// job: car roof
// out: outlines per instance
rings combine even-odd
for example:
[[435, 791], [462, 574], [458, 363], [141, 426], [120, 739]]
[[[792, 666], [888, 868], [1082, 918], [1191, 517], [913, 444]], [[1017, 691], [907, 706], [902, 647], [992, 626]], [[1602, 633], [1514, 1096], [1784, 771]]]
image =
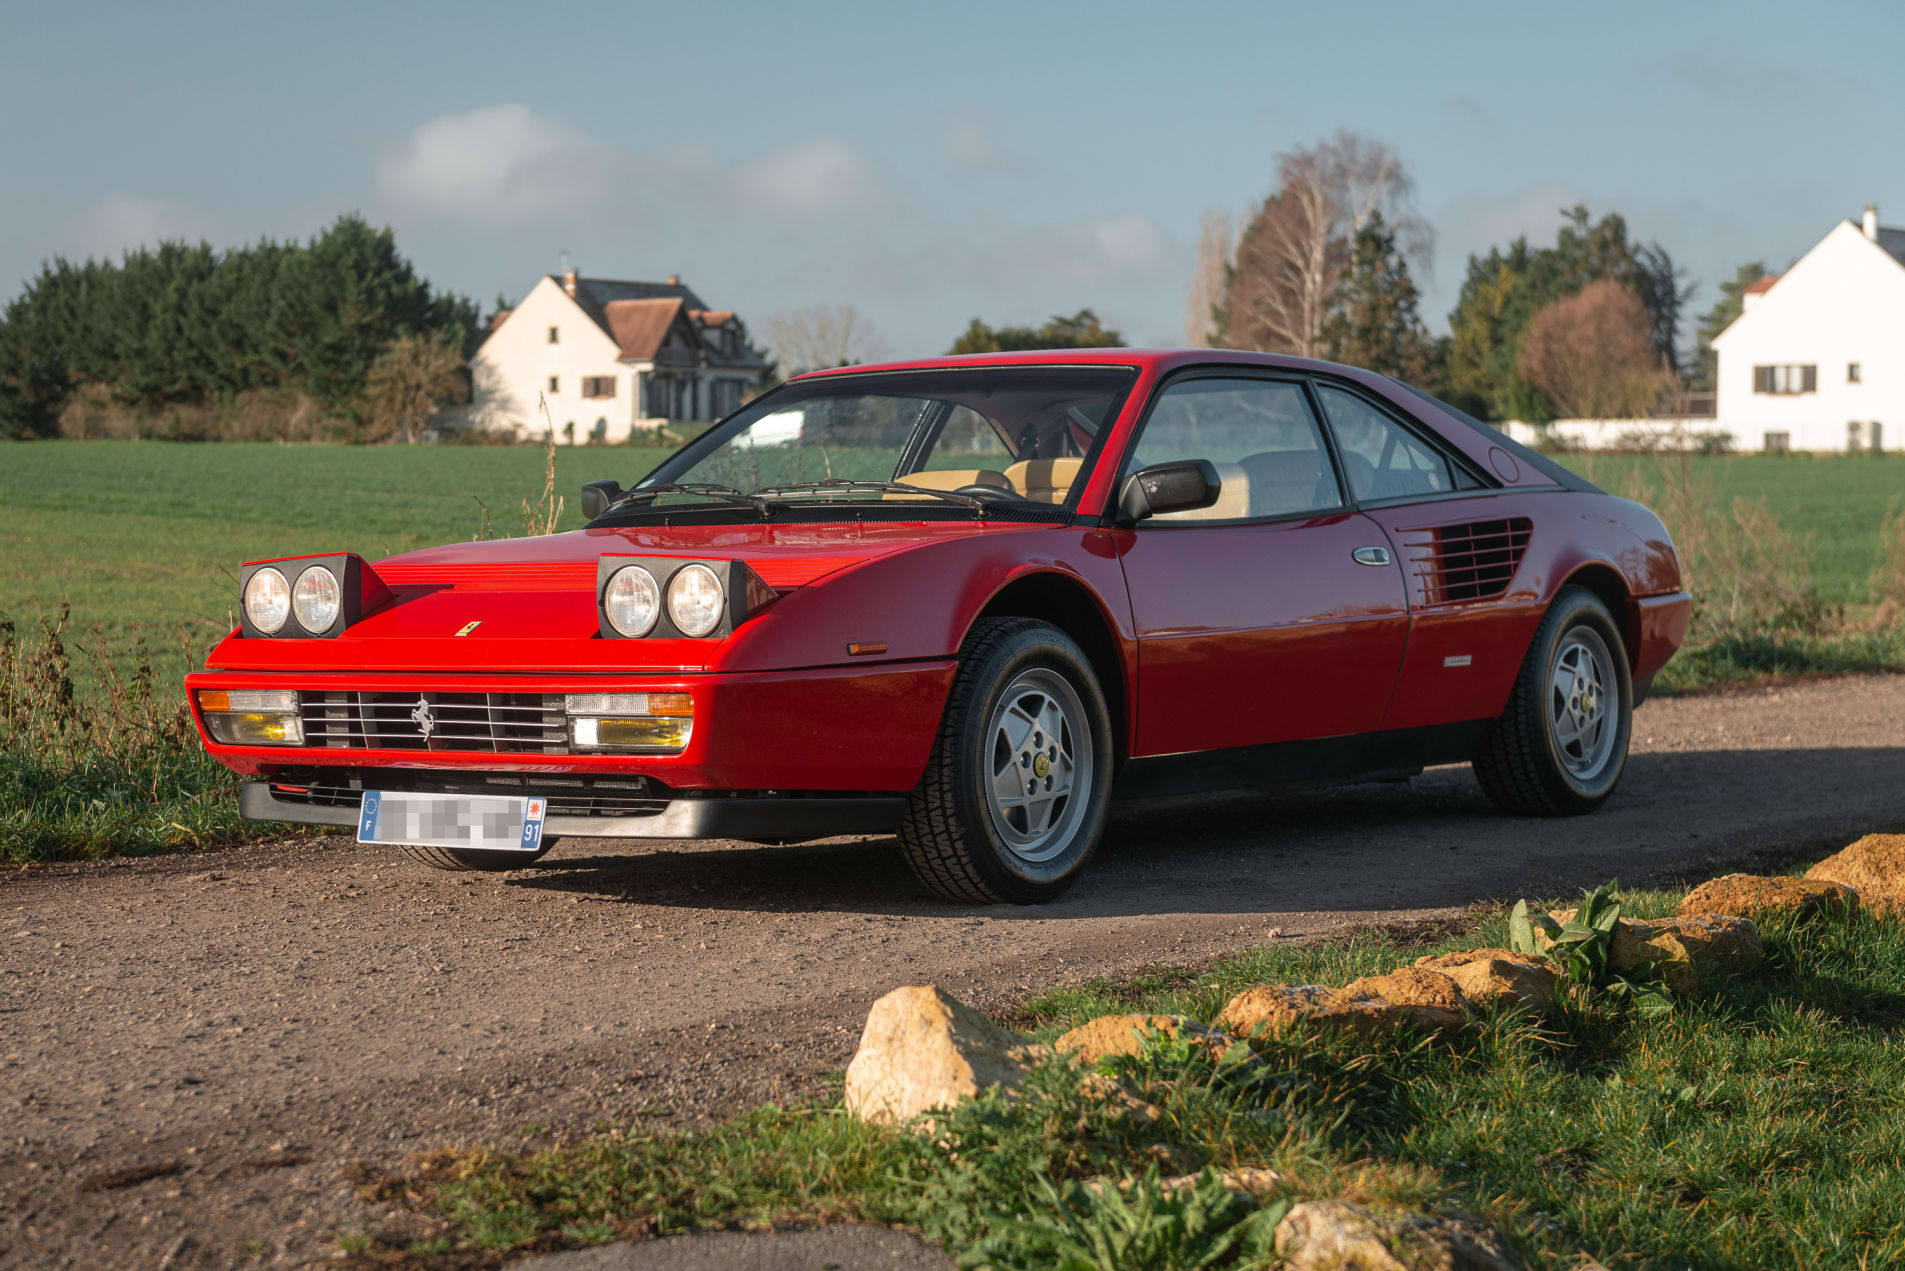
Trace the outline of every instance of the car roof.
[[830, 368], [808, 372], [792, 379], [801, 381], [839, 375], [992, 366], [1058, 365], [1125, 366], [1162, 373], [1192, 365], [1228, 364], [1300, 371], [1322, 370], [1360, 380], [1378, 378], [1361, 369], [1316, 359], [1228, 349], [1155, 349], [1112, 347], [950, 355]]

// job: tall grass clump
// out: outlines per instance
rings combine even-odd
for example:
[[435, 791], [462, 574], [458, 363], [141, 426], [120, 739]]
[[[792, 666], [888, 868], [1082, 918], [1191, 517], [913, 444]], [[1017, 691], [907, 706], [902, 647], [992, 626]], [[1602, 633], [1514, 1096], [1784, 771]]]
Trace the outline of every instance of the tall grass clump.
[[78, 691], [66, 606], [54, 619], [43, 616], [23, 632], [10, 617], [0, 616], [0, 860], [19, 862], [141, 854], [230, 843], [263, 831], [238, 819], [235, 777], [205, 755], [179, 685], [155, 680], [150, 652], [140, 636], [129, 659], [116, 657], [97, 633], [79, 649], [91, 688]]

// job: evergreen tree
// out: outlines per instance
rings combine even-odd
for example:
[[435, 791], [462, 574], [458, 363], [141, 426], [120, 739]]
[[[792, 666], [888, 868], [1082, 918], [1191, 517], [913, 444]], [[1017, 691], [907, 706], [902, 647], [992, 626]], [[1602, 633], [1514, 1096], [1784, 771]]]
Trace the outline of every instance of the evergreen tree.
[[1355, 235], [1345, 277], [1337, 290], [1334, 304], [1322, 332], [1332, 360], [1387, 374], [1414, 384], [1425, 384], [1432, 378], [1434, 347], [1418, 313], [1419, 293], [1392, 233], [1377, 210]]
[[1121, 332], [1104, 328], [1093, 311], [1087, 307], [1068, 317], [1055, 315], [1040, 327], [991, 327], [975, 317], [949, 350], [951, 354], [983, 353], [1076, 348], [1123, 347]]

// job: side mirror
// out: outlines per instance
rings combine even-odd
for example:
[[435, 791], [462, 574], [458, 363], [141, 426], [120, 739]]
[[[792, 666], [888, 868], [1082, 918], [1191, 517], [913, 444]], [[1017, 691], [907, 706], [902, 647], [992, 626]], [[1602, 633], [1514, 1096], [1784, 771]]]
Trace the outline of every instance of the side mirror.
[[580, 506], [586, 518], [593, 519], [607, 510], [624, 493], [616, 480], [599, 480], [584, 484], [581, 489]]
[[1191, 460], [1155, 465], [1138, 471], [1126, 479], [1118, 498], [1119, 520], [1127, 524], [1161, 514], [1207, 508], [1215, 505], [1221, 490], [1221, 480], [1213, 464], [1206, 460]]

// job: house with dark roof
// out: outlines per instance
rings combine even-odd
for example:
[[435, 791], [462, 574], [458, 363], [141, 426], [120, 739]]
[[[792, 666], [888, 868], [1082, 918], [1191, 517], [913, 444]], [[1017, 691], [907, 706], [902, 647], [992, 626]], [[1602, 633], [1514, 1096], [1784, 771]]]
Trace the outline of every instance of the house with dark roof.
[[1905, 230], [1879, 225], [1877, 206], [1867, 205], [1860, 221], [1842, 220], [1782, 275], [1762, 278], [1744, 290], [1742, 313], [1712, 341], [1717, 357], [1717, 422], [1746, 450], [1872, 451], [1905, 449]]
[[466, 416], [472, 426], [540, 439], [552, 426], [558, 444], [621, 442], [637, 430], [670, 424], [711, 422], [733, 412], [766, 375], [770, 365], [732, 309], [713, 309], [675, 276], [661, 283], [585, 278], [572, 269], [540, 279], [516, 307], [498, 314], [472, 361], [473, 399]]

